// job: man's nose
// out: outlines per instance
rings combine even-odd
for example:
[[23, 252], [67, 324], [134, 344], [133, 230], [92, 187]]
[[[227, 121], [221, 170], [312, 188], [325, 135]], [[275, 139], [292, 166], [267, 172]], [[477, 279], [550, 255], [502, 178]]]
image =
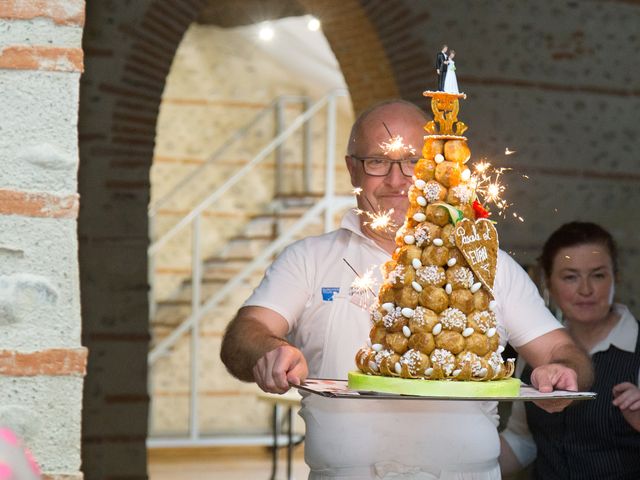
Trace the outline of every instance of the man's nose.
[[385, 178], [385, 182], [390, 185], [401, 185], [407, 183], [408, 180], [410, 180], [410, 177], [406, 177], [402, 172], [401, 168], [400, 163], [396, 162], [392, 162], [389, 172]]

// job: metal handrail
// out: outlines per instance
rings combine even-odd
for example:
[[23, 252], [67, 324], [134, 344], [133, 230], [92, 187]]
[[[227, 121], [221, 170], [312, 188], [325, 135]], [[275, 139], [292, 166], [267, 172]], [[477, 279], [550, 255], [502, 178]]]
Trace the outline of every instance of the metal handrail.
[[[294, 239], [306, 226], [324, 216], [325, 231], [333, 230], [333, 220], [335, 211], [356, 205], [353, 196], [335, 196], [336, 98], [347, 94], [346, 90], [336, 90], [327, 94], [297, 117], [290, 126], [280, 132], [283, 122], [279, 122], [278, 135], [246, 165], [240, 169], [219, 188], [196, 206], [177, 224], [148, 248], [150, 275], [153, 275], [153, 255], [184, 227], [191, 224], [192, 228], [192, 269], [191, 314], [150, 351], [147, 362], [151, 368], [186, 332], [191, 331], [190, 346], [191, 373], [190, 378], [190, 399], [189, 438], [154, 439], [158, 442], [172, 446], [200, 445], [210, 440], [201, 438], [198, 422], [198, 386], [199, 327], [201, 319], [214, 308], [246, 279], [259, 268], [264, 268], [274, 255]], [[202, 305], [201, 300], [201, 285], [203, 273], [203, 264], [201, 259], [200, 220], [203, 212], [268, 155], [276, 149], [302, 125], [308, 127], [311, 119], [325, 104], [327, 108], [325, 191], [323, 197], [286, 230], [268, 245], [264, 250], [223, 286]], [[225, 438], [217, 438], [214, 442], [236, 442], [234, 438], [223, 436]], [[310, 149], [308, 133], [305, 129], [305, 154]], [[310, 187], [310, 172], [306, 172], [302, 183]], [[154, 311], [152, 299], [150, 311]], [[305, 164], [310, 160], [305, 157]], [[276, 174], [280, 169], [276, 167]]]
[[150, 245], [148, 249], [148, 254], [153, 255], [165, 244], [187, 225], [197, 216], [212, 205], [211, 204], [220, 198], [233, 186], [271, 153], [277, 147], [288, 138], [302, 125], [312, 117], [331, 99], [346, 95], [346, 90], [336, 90], [329, 93], [296, 118], [287, 128], [278, 135], [249, 162], [239, 170], [214, 192], [202, 201], [187, 214], [175, 225], [161, 237]]
[[268, 105], [259, 112], [248, 122], [243, 126], [237, 130], [217, 149], [206, 159], [204, 163], [186, 175], [165, 194], [148, 207], [148, 217], [155, 217], [161, 206], [165, 204], [187, 185], [191, 183], [193, 179], [199, 177], [204, 169], [208, 167], [220, 157], [230, 146], [246, 137], [248, 133], [260, 120], [273, 111], [276, 107], [284, 102], [299, 102], [306, 106], [308, 102], [308, 97], [303, 96], [283, 95], [276, 98]]
[[318, 219], [321, 214], [329, 208], [335, 211], [351, 206], [355, 206], [355, 199], [351, 196], [335, 196], [331, 198], [324, 197], [310, 209], [287, 230], [271, 243], [250, 263], [240, 272], [217, 291], [206, 303], [201, 306], [177, 327], [170, 334], [151, 350], [148, 359], [149, 365], [153, 365], [166, 351], [174, 345], [176, 341], [207, 313], [213, 308], [257, 269], [266, 265], [275, 253], [285, 246], [305, 227], [313, 221]]

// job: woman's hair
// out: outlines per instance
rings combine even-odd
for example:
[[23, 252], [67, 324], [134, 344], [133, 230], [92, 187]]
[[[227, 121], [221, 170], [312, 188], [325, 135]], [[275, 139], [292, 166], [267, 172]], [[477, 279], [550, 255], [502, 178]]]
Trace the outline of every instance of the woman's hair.
[[539, 261], [546, 279], [551, 275], [554, 258], [560, 249], [592, 243], [600, 244], [607, 248], [613, 266], [614, 274], [617, 274], [618, 269], [617, 256], [617, 248], [614, 240], [610, 233], [599, 225], [589, 222], [571, 222], [563, 225], [554, 232], [550, 236], [545, 243]]

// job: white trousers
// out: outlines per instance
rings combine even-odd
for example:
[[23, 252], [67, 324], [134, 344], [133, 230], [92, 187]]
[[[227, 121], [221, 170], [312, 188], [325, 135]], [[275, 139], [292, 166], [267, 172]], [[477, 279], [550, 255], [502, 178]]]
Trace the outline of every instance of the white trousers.
[[332, 399], [309, 394], [305, 399], [300, 413], [306, 424], [305, 459], [311, 470], [309, 480], [343, 479], [362, 480], [432, 480], [501, 480], [498, 463], [499, 445], [496, 402], [410, 400]]

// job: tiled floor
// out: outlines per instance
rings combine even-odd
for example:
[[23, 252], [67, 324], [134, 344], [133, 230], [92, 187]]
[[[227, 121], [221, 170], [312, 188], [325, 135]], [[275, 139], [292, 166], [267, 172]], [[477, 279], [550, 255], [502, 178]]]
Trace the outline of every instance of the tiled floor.
[[[271, 476], [271, 452], [267, 448], [229, 447], [221, 448], [185, 449], [153, 449], [149, 451], [148, 462], [149, 480], [209, 480], [213, 479], [238, 480], [269, 480]], [[295, 447], [293, 465], [293, 479], [298, 480], [306, 480], [309, 471], [303, 459], [303, 445]], [[286, 449], [280, 449], [277, 475], [276, 480], [286, 480]]]

